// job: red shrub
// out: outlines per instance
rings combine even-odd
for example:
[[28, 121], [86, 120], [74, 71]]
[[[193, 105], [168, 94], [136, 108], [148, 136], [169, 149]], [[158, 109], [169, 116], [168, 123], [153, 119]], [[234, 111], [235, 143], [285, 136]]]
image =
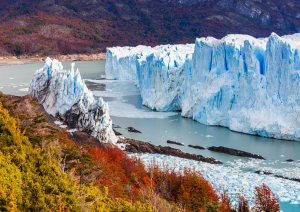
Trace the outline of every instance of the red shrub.
[[275, 196], [274, 194], [267, 185], [263, 184], [259, 188], [258, 186], [256, 187], [255, 188], [253, 201], [254, 205], [253, 211], [256, 212], [279, 212], [280, 210], [278, 196]]

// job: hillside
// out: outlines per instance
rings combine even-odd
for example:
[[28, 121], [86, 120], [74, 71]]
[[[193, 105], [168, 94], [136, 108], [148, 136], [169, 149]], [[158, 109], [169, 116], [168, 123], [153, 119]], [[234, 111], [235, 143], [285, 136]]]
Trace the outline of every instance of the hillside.
[[143, 44], [148, 45], [168, 44], [194, 42], [196, 37], [209, 36], [220, 38], [230, 33], [238, 33], [247, 34], [257, 37], [269, 36], [272, 31], [280, 35], [294, 33], [300, 31], [300, 2], [295, 0], [284, 1], [280, 0], [151, 0], [41, 0], [21, 0], [15, 1], [5, 0], [0, 2], [0, 51], [2, 55], [48, 55], [59, 54], [104, 52], [106, 47]]

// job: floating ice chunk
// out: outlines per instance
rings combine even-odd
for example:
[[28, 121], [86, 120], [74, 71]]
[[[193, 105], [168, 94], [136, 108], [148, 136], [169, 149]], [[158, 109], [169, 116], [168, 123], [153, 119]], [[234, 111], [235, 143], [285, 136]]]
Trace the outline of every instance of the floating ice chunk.
[[285, 157], [285, 155], [281, 155], [281, 157]]
[[291, 199], [287, 197], [283, 197], [279, 199], [281, 200], [279, 201], [284, 202], [289, 202]]
[[59, 121], [55, 121], [54, 123], [58, 125], [63, 125], [63, 123]]
[[71, 130], [67, 130], [67, 132], [72, 133], [78, 131], [77, 129], [69, 129]]
[[215, 137], [211, 135], [206, 135], [205, 137], [210, 138]]
[[19, 89], [19, 91], [24, 91], [28, 92], [29, 88], [21, 88], [23, 89]]
[[299, 201], [291, 201], [290, 205], [291, 204], [300, 204]]

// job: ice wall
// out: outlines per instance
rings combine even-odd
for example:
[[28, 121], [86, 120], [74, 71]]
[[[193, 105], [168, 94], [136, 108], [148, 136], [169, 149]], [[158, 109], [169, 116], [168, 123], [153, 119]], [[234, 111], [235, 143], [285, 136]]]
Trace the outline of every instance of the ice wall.
[[[143, 104], [158, 111], [168, 111], [181, 110], [183, 116], [192, 118], [206, 125], [218, 125], [230, 128], [232, 130], [245, 133], [281, 139], [300, 140], [300, 123], [299, 119], [300, 103], [299, 85], [300, 81], [300, 34], [280, 37], [273, 33], [269, 38], [258, 39], [245, 35], [229, 35], [220, 40], [210, 37], [196, 39], [195, 46], [190, 45], [182, 46], [176, 51], [176, 45], [171, 48], [159, 48], [155, 50], [147, 49], [136, 55], [136, 67], [138, 82], [143, 100]], [[126, 70], [122, 70], [123, 75], [126, 75]]]
[[123, 80], [136, 80], [137, 78], [136, 67], [136, 56], [137, 54], [141, 54], [142, 51], [149, 49], [151, 49], [151, 47], [145, 46], [138, 46], [136, 47], [117, 47], [107, 48], [106, 59], [106, 64], [105, 71], [106, 79]]
[[72, 68], [68, 71], [64, 70], [62, 65], [58, 60], [47, 58], [45, 62], [45, 66], [36, 72], [30, 84], [28, 94], [37, 98], [39, 103], [42, 104], [47, 113], [59, 118], [66, 122], [70, 128], [75, 128], [81, 131], [88, 133], [102, 142], [107, 143], [117, 143], [117, 138], [112, 129], [112, 121], [110, 118], [108, 111], [108, 104], [101, 98], [95, 100], [92, 94], [88, 89], [82, 79], [78, 70], [74, 71], [74, 63], [72, 64]]

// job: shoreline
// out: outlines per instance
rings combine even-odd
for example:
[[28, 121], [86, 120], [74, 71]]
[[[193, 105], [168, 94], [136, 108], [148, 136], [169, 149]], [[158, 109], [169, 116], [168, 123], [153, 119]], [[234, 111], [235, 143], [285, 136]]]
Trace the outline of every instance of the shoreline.
[[[62, 62], [71, 61], [89, 61], [102, 60], [106, 60], [106, 53], [99, 53], [97, 54], [76, 54], [60, 55], [56, 55], [48, 56], [52, 59], [56, 59]], [[4, 66], [21, 65], [29, 64], [40, 63], [44, 62], [47, 57], [31, 57], [25, 58], [20, 57], [18, 58], [15, 56], [9, 56], [5, 57], [0, 57], [0, 66]]]

